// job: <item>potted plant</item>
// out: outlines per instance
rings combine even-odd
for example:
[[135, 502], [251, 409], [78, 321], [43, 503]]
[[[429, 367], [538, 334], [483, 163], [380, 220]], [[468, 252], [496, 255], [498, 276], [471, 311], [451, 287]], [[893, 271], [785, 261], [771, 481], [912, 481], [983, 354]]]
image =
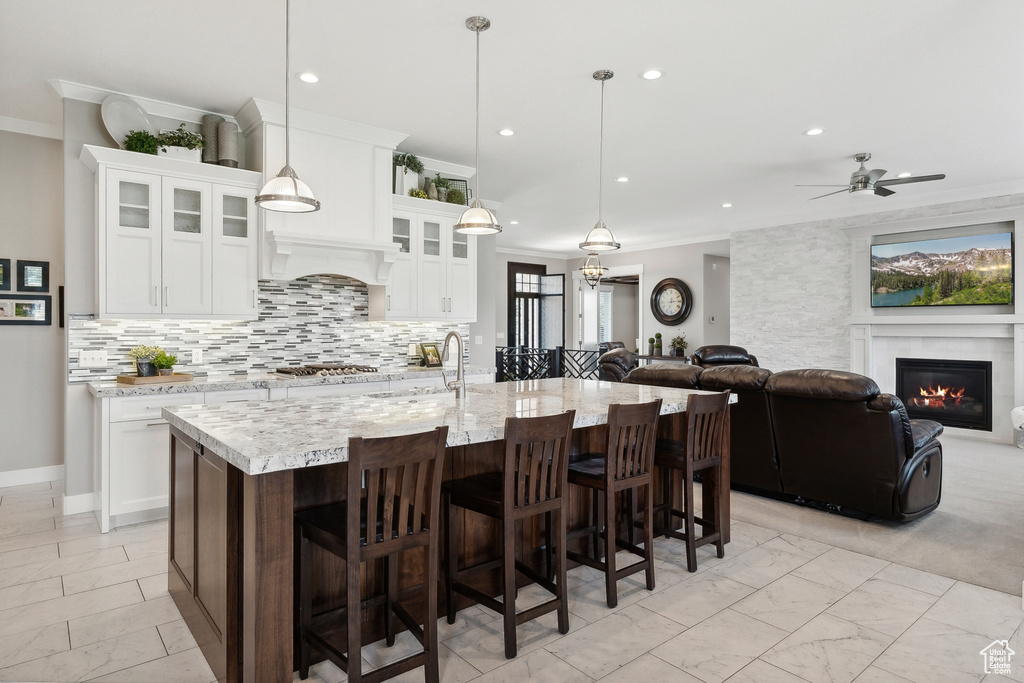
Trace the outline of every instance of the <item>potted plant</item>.
[[140, 345], [133, 348], [128, 352], [128, 356], [135, 361], [137, 375], [141, 377], [157, 376], [157, 370], [153, 362], [154, 358], [163, 351], [160, 347], [144, 345]]
[[408, 195], [412, 197], [424, 199], [428, 199], [428, 193], [420, 189], [414, 188], [410, 188], [408, 191]]
[[166, 353], [162, 348], [157, 355], [153, 358], [152, 363], [158, 370], [159, 375], [164, 376], [169, 376], [173, 374], [173, 368], [177, 361], [177, 357], [175, 355]]
[[449, 179], [440, 177], [440, 173], [436, 173], [435, 177], [433, 181], [438, 193], [438, 200], [443, 202], [447, 201], [447, 194], [451, 187], [451, 183]]
[[203, 144], [202, 134], [186, 130], [186, 124], [182, 122], [176, 130], [164, 130], [157, 136], [158, 154], [174, 158], [199, 162], [201, 161], [201, 151]]
[[394, 178], [393, 193], [398, 194], [407, 194], [410, 189], [420, 189], [421, 181], [420, 175], [424, 169], [422, 162], [413, 154], [397, 152], [393, 154]]
[[147, 131], [130, 130], [121, 143], [125, 150], [141, 153], [156, 155], [158, 150], [158, 144], [156, 136]]
[[655, 334], [654, 351], [653, 355], [657, 356], [661, 356], [663, 347], [662, 344], [662, 335], [660, 332]]
[[466, 198], [464, 192], [458, 189], [448, 189], [446, 201], [449, 203], [465, 205], [466, 203]]
[[647, 355], [652, 356], [654, 355], [654, 351], [655, 339], [656, 338], [652, 337], [648, 340], [649, 344], [648, 353]]
[[677, 357], [681, 357], [685, 356], [685, 351], [688, 345], [685, 339], [685, 335], [673, 337], [670, 343], [671, 351], [671, 355]]

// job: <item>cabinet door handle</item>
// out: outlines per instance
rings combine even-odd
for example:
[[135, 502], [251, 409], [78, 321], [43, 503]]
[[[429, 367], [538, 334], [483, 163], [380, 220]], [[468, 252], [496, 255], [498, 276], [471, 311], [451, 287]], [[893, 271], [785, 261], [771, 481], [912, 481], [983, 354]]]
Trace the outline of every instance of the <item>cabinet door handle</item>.
[[165, 286], [164, 289], [164, 306], [170, 307], [169, 300], [169, 286]]
[[389, 311], [391, 310], [391, 299], [390, 295], [387, 295], [386, 300], [386, 310]]
[[162, 426], [169, 424], [165, 422], [158, 422], [154, 423], [148, 423], [147, 422], [146, 427]]
[[451, 312], [452, 310], [452, 300], [450, 297], [448, 300], [448, 312]]
[[252, 290], [252, 304], [253, 308], [257, 308], [258, 307], [257, 300], [257, 293], [255, 289]]
[[153, 303], [156, 306], [160, 306], [159, 286], [154, 286], [154, 290]]

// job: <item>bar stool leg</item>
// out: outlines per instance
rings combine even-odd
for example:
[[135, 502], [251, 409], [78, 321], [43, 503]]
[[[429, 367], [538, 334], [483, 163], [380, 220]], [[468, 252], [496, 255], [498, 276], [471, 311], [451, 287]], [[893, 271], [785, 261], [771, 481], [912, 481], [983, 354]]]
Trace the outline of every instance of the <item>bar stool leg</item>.
[[311, 585], [312, 581], [311, 574], [312, 558], [311, 545], [308, 539], [302, 531], [301, 524], [299, 530], [300, 553], [299, 558], [300, 585], [299, 606], [300, 650], [300, 679], [304, 680], [308, 678], [310, 662], [310, 646], [306, 637], [306, 633], [311, 623], [312, 595]]
[[445, 535], [445, 554], [446, 570], [444, 580], [446, 619], [449, 624], [454, 624], [456, 620], [456, 614], [453, 590], [453, 585], [457, 577], [457, 555], [456, 551], [457, 545], [454, 530], [451, 521], [452, 507], [449, 494], [445, 493], [442, 500], [443, 527]]
[[507, 516], [502, 524], [502, 529], [504, 557], [503, 565], [504, 583], [503, 606], [503, 621], [506, 658], [511, 659], [517, 655], [516, 628], [516, 616], [515, 599], [516, 595], [515, 554], [515, 521]]
[[616, 528], [616, 498], [614, 490], [605, 491], [605, 556], [606, 570], [605, 574], [606, 584], [606, 600], [609, 607], [617, 607], [617, 587], [615, 561], [617, 546], [616, 539], [617, 535]]
[[647, 564], [645, 571], [646, 575], [646, 586], [648, 590], [654, 590], [655, 586], [654, 565], [654, 554], [653, 511], [653, 492], [654, 486], [653, 479], [646, 485], [643, 524], [645, 551], [645, 557]]
[[560, 633], [564, 634], [569, 632], [569, 616], [567, 592], [567, 562], [566, 558], [567, 538], [566, 520], [561, 509], [555, 512], [557, 521], [555, 529], [557, 536], [557, 545], [558, 553], [555, 558], [557, 578], [557, 596], [560, 601], [558, 612], [558, 628]]
[[601, 498], [597, 489], [593, 489], [592, 496], [591, 519], [592, 523], [591, 527], [592, 531], [590, 544], [591, 544], [590, 550], [595, 560], [600, 560], [601, 549], [600, 540], [600, 534], [602, 521], [603, 517], [600, 511], [600, 506]]
[[687, 568], [689, 572], [695, 572], [697, 567], [696, 555], [694, 513], [694, 502], [693, 471], [689, 465], [684, 471], [683, 491], [684, 499], [684, 519]]
[[346, 567], [347, 577], [347, 602], [346, 606], [347, 622], [347, 680], [351, 683], [361, 683], [361, 596], [360, 591], [361, 563], [356, 562], [355, 567], [350, 564]]
[[424, 594], [423, 598], [426, 604], [424, 630], [424, 649], [429, 652], [425, 666], [425, 677], [426, 683], [439, 683], [439, 658], [437, 624], [437, 596], [436, 587], [438, 582], [439, 566], [439, 552], [436, 544], [431, 544], [427, 550], [427, 562], [426, 575], [423, 587]]
[[398, 581], [398, 573], [393, 565], [393, 560], [397, 558], [397, 555], [388, 555], [383, 558], [384, 566], [384, 575], [386, 596], [385, 597], [385, 627], [386, 643], [389, 647], [394, 645], [396, 636], [395, 621], [395, 614], [392, 605], [398, 593], [397, 585]]

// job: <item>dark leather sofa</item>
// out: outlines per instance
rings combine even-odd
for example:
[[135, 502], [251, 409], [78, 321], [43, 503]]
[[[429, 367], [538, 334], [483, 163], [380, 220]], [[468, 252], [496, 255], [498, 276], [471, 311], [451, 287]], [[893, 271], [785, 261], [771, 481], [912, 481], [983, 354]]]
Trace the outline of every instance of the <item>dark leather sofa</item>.
[[637, 367], [636, 355], [624, 348], [610, 350], [601, 355], [598, 360], [599, 380], [619, 382], [624, 378], [627, 373]]
[[711, 367], [729, 365], [746, 365], [759, 366], [756, 357], [748, 352], [743, 347], [728, 345], [708, 345], [700, 347], [694, 351], [692, 358], [693, 364], [703, 367]]
[[883, 394], [872, 379], [852, 373], [817, 369], [783, 371], [775, 374], [751, 364], [704, 367], [662, 362], [633, 369], [621, 380], [628, 383], [733, 391], [739, 399], [731, 408], [731, 468], [732, 486], [787, 499], [813, 501], [900, 521], [915, 519], [935, 509], [940, 502], [942, 469], [941, 424], [925, 420], [910, 420], [900, 399], [890, 394]]

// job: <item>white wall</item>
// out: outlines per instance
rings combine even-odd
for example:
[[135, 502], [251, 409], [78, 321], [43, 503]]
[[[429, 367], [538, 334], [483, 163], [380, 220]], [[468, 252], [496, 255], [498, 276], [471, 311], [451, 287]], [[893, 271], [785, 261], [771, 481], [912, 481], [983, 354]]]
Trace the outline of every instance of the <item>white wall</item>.
[[477, 321], [469, 325], [469, 361], [471, 365], [490, 367], [494, 366], [495, 357], [494, 349], [497, 345], [496, 332], [504, 329], [503, 319], [498, 318], [494, 303], [498, 297], [500, 275], [498, 274], [497, 257], [494, 236], [479, 236], [475, 238], [477, 243]]
[[63, 464], [63, 427], [62, 390], [64, 382], [64, 334], [59, 326], [58, 289], [64, 282], [64, 255], [62, 239], [61, 141], [7, 132], [0, 132], [0, 243], [0, 258], [10, 259], [11, 290], [0, 292], [0, 299], [6, 294], [27, 294], [17, 291], [16, 266], [17, 259], [49, 262], [49, 289], [52, 305], [51, 325], [0, 325], [0, 372], [3, 388], [0, 394], [0, 481], [4, 480], [3, 472], [57, 466]]
[[612, 309], [613, 315], [611, 340], [623, 342], [628, 350], [634, 350], [635, 341], [639, 336], [638, 320], [639, 296], [639, 286], [623, 283], [613, 283], [608, 285], [601, 284], [612, 288]]
[[[704, 311], [703, 324], [705, 345], [718, 344], [730, 344], [731, 335], [730, 314], [730, 258], [704, 254]], [[695, 349], [688, 349], [689, 353]]]

